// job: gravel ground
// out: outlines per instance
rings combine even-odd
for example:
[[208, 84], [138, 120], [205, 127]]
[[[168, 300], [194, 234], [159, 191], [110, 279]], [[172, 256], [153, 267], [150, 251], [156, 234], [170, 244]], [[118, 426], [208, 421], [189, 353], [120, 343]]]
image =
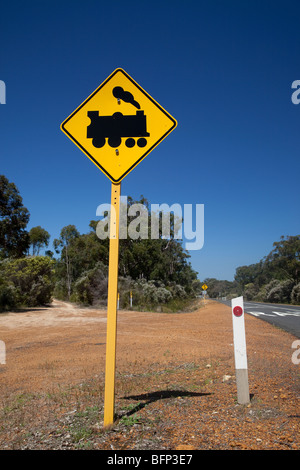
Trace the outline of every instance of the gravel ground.
[[89, 308], [81, 308], [65, 302], [54, 301], [51, 306], [0, 315], [0, 339], [6, 346], [6, 364], [0, 364], [0, 450], [124, 450], [181, 451], [185, 453], [200, 450], [300, 450], [300, 412], [299, 408], [300, 388], [300, 365], [292, 362], [293, 343], [297, 338], [253, 316], [245, 315], [247, 350], [249, 374], [250, 404], [242, 405], [237, 404], [231, 311], [230, 307], [211, 301], [193, 311], [173, 314], [127, 311], [119, 311], [118, 316], [115, 404], [116, 421], [110, 429], [103, 429], [103, 413], [106, 328], [106, 311]]

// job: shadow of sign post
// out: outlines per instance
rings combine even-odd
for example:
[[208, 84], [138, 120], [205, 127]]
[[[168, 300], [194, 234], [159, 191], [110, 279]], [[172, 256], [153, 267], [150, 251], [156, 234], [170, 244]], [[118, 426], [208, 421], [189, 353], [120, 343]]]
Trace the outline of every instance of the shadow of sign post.
[[197, 397], [208, 396], [212, 393], [196, 392], [192, 392], [184, 390], [162, 390], [160, 391], [156, 391], [138, 395], [134, 395], [123, 397], [123, 399], [128, 400], [135, 400], [139, 401], [143, 399], [144, 403], [139, 403], [132, 409], [125, 413], [126, 416], [129, 416], [144, 408], [146, 406], [151, 403], [159, 400], [166, 399], [181, 397]]

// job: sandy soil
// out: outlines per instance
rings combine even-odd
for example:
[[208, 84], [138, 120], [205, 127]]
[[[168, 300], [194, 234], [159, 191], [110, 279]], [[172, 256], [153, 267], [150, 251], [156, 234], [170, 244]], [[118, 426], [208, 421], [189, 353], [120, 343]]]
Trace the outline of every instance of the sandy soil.
[[7, 449], [225, 449], [300, 449], [299, 431], [300, 365], [292, 363], [292, 344], [297, 338], [253, 316], [245, 315], [249, 377], [251, 401], [247, 406], [237, 404], [236, 395], [231, 309], [215, 302], [210, 302], [193, 312], [172, 314], [128, 311], [118, 311], [116, 378], [116, 424], [109, 432], [102, 429], [106, 333], [106, 311], [90, 308], [81, 308], [65, 302], [55, 301], [51, 306], [0, 315], [0, 339], [6, 346], [6, 364], [0, 364], [0, 404], [1, 408], [0, 449]]

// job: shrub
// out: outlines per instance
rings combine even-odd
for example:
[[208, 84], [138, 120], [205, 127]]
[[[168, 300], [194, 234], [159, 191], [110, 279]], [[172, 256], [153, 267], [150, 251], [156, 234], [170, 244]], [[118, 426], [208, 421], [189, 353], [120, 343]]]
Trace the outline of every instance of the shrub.
[[66, 283], [65, 279], [58, 279], [60, 280], [56, 281], [53, 293], [53, 295], [56, 299], [63, 300], [67, 299], [68, 295], [68, 292]]
[[291, 295], [291, 300], [293, 304], [300, 304], [300, 282], [293, 287]]
[[187, 293], [184, 287], [178, 284], [176, 284], [169, 289], [171, 289], [172, 297], [185, 298], [187, 297]]
[[2, 287], [2, 308], [9, 308], [9, 305], [14, 306], [22, 305], [27, 306], [36, 306], [45, 304], [50, 302], [54, 286], [53, 275], [53, 271], [54, 261], [47, 257], [38, 256], [34, 257], [21, 258], [13, 260], [6, 260], [2, 262], [0, 268], [1, 276], [5, 279], [5, 283]]
[[290, 302], [291, 298], [291, 295], [294, 284], [294, 282], [290, 280], [286, 280], [281, 282], [272, 288], [267, 294], [267, 301], [277, 303], [286, 303]]
[[157, 303], [166, 303], [172, 299], [172, 293], [167, 289], [163, 287], [158, 287], [156, 290], [154, 298], [154, 302]]
[[258, 292], [258, 288], [253, 284], [255, 283], [250, 283], [245, 285], [245, 289], [243, 294], [245, 298], [245, 300], [249, 301], [253, 300]]
[[0, 281], [0, 312], [10, 310], [16, 307], [17, 303], [17, 293], [15, 287], [11, 284], [9, 284], [2, 279]]
[[280, 284], [280, 281], [276, 279], [274, 279], [260, 288], [259, 292], [257, 294], [254, 299], [258, 301], [264, 302], [268, 302], [268, 295], [271, 290], [276, 287]]
[[102, 301], [107, 299], [107, 286], [108, 282], [107, 275], [107, 268], [102, 262], [98, 262], [94, 268], [90, 270], [84, 272], [80, 278], [75, 282], [73, 292], [72, 299], [81, 303], [91, 305]]
[[152, 280], [147, 282], [144, 278], [133, 283], [134, 293], [134, 297], [137, 303], [144, 304], [146, 303], [155, 304], [165, 303], [172, 299], [172, 292], [164, 286], [164, 285], [160, 280], [159, 282]]

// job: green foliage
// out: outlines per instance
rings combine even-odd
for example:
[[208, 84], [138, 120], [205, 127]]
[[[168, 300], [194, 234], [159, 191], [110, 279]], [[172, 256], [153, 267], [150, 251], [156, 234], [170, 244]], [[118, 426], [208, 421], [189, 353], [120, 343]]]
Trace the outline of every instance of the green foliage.
[[17, 303], [17, 293], [16, 289], [13, 284], [12, 284], [8, 282], [2, 277], [0, 277], [0, 312], [7, 311], [15, 308]]
[[[69, 252], [72, 241], [79, 237], [79, 233], [74, 225], [69, 225], [64, 227], [61, 231], [59, 239], [55, 239], [53, 243], [56, 253], [61, 253], [61, 261], [65, 268], [65, 277], [67, 294], [69, 300], [71, 295], [72, 277], [72, 273], [73, 269], [72, 262], [72, 257]], [[59, 268], [58, 271], [62, 271]]]
[[134, 289], [134, 294], [139, 298], [139, 303], [154, 304], [163, 304], [167, 302], [173, 298], [172, 294], [169, 289], [165, 288], [164, 284], [160, 282], [156, 282], [152, 280], [147, 282], [145, 279], [141, 279], [133, 283]]
[[220, 281], [216, 279], [205, 279], [204, 281], [208, 286], [207, 290], [210, 297], [224, 297], [230, 298], [243, 295], [245, 300], [252, 301], [251, 300], [264, 302], [287, 303], [292, 302], [296, 304], [300, 304], [299, 284], [300, 278], [300, 235], [294, 236], [281, 237], [280, 242], [274, 242], [272, 251], [258, 263], [247, 266], [241, 266], [236, 269], [235, 277], [233, 282], [225, 281]]
[[259, 263], [248, 266], [244, 266], [237, 268], [235, 278], [240, 293], [244, 295], [247, 300], [254, 300], [266, 302], [283, 303], [290, 303], [288, 302], [300, 303], [296, 287], [299, 283], [300, 277], [300, 235], [294, 236], [281, 237], [280, 241], [273, 244], [274, 249], [262, 260]]
[[29, 211], [23, 205], [22, 199], [17, 188], [14, 183], [9, 182], [5, 175], [0, 175], [0, 261], [0, 305], [0, 311], [10, 310], [21, 305], [28, 306], [34, 306], [43, 304], [50, 301], [53, 288], [53, 268], [54, 262], [48, 257], [24, 258], [31, 244], [34, 255], [39, 254], [40, 247], [47, 246], [50, 235], [43, 229], [39, 226], [31, 229], [29, 235], [26, 229], [29, 218]]
[[0, 269], [0, 278], [3, 281], [0, 284], [1, 307], [2, 311], [6, 309], [18, 306], [36, 306], [45, 304], [51, 301], [53, 289], [53, 274], [54, 262], [48, 257], [37, 256], [35, 257], [23, 258], [11, 260], [5, 260], [1, 262]]
[[243, 295], [245, 299], [246, 300], [250, 301], [254, 299], [258, 292], [257, 286], [253, 283], [248, 283], [250, 284], [246, 284], [245, 287], [243, 294]]
[[294, 285], [293, 281], [289, 280], [285, 280], [280, 282], [269, 291], [267, 296], [266, 301], [270, 302], [279, 303], [290, 303], [291, 299], [291, 295]]
[[[130, 291], [134, 291], [135, 305], [147, 304], [151, 305], [164, 304], [174, 299], [194, 297], [199, 290], [199, 283], [196, 273], [188, 262], [189, 254], [183, 249], [180, 241], [173, 238], [145, 239], [133, 239], [129, 237], [125, 239], [120, 238], [119, 261], [119, 290], [122, 301], [121, 306], [125, 308], [129, 306]], [[107, 299], [107, 271], [109, 259], [109, 239], [99, 239], [96, 233], [97, 227], [97, 221], [90, 221], [91, 232], [80, 235], [74, 226], [66, 226], [62, 231], [59, 239], [54, 241], [55, 252], [60, 253], [60, 257], [56, 262], [56, 280], [55, 295], [59, 298], [66, 298], [86, 304], [98, 304], [105, 303]], [[149, 203], [142, 197], [140, 202], [128, 197], [128, 208], [135, 203], [143, 204], [149, 209]], [[132, 217], [128, 217], [128, 224], [132, 222]], [[170, 228], [173, 234], [173, 221]], [[149, 220], [148, 227], [152, 226]]]
[[236, 268], [235, 281], [238, 284], [239, 288], [243, 290], [247, 285], [251, 284], [260, 286], [267, 283], [267, 282], [271, 281], [272, 277], [272, 273], [267, 269], [265, 264], [262, 260], [258, 263], [247, 266], [243, 266]]
[[130, 416], [125, 415], [120, 419], [120, 423], [125, 426], [132, 426], [139, 423], [141, 418], [135, 413], [132, 415], [128, 415]]
[[40, 226], [37, 226], [30, 229], [29, 234], [30, 244], [32, 248], [32, 255], [34, 256], [39, 255], [40, 249], [48, 246], [50, 235], [47, 231]]
[[89, 270], [84, 272], [77, 280], [74, 285], [73, 295], [72, 300], [85, 304], [89, 304], [90, 305], [95, 303], [99, 304], [101, 300], [106, 300], [107, 296], [108, 275], [107, 268], [102, 262], [98, 262], [95, 267]]
[[300, 235], [296, 236], [287, 236], [286, 239], [282, 236], [279, 242], [274, 242], [273, 244], [274, 248], [266, 258], [265, 261], [265, 265], [273, 272], [273, 276], [277, 278], [283, 280], [288, 278], [292, 280], [297, 284], [300, 280]]
[[217, 298], [227, 296], [227, 297], [235, 292], [236, 292], [237, 284], [226, 280], [218, 280], [214, 278], [207, 278], [201, 283], [202, 286], [204, 282], [207, 286], [207, 294], [212, 298]]
[[29, 245], [29, 236], [26, 228], [30, 215], [28, 210], [23, 205], [22, 199], [17, 188], [14, 183], [10, 183], [4, 175], [0, 175], [0, 258], [17, 257], [23, 256], [27, 252]]
[[300, 304], [300, 283], [299, 283], [293, 287], [291, 295], [291, 300], [293, 304]]
[[[119, 287], [121, 307], [127, 308], [129, 304], [129, 296], [132, 291], [135, 305], [145, 305], [149, 306], [162, 305], [172, 309], [199, 295], [202, 291], [203, 282], [208, 285], [207, 292], [210, 297], [235, 297], [243, 294], [246, 300], [300, 304], [300, 235], [283, 237], [277, 242], [273, 242], [273, 250], [264, 258], [256, 264], [237, 267], [234, 282], [209, 278], [200, 283], [188, 260], [190, 255], [184, 250], [180, 241], [174, 238], [176, 222], [174, 217], [171, 213], [170, 238], [164, 238], [162, 231], [162, 218], [159, 219], [159, 239], [151, 239], [150, 234], [151, 221], [150, 206], [147, 200], [142, 195], [140, 201], [134, 201], [131, 197], [127, 198], [128, 210], [135, 204], [143, 204], [147, 209], [143, 216], [144, 232], [149, 230], [149, 239], [120, 239], [119, 262]], [[49, 302], [55, 285], [54, 295], [61, 299], [69, 299], [86, 304], [98, 304], [105, 303], [107, 299], [109, 248], [109, 239], [102, 240], [97, 237], [97, 221], [90, 221], [91, 232], [81, 235], [73, 224], [63, 227], [59, 238], [54, 240], [54, 248], [59, 257], [53, 261], [53, 253], [48, 250], [45, 257], [38, 256], [41, 249], [47, 247], [50, 236], [48, 232], [40, 226], [33, 227], [28, 234], [26, 227], [29, 220], [29, 211], [23, 206], [22, 199], [14, 183], [10, 183], [4, 175], [0, 175], [0, 261], [0, 311], [8, 310], [21, 305], [34, 306]], [[34, 258], [24, 257], [31, 245]], [[128, 219], [128, 225], [135, 221], [138, 227], [138, 219], [131, 215]]]

